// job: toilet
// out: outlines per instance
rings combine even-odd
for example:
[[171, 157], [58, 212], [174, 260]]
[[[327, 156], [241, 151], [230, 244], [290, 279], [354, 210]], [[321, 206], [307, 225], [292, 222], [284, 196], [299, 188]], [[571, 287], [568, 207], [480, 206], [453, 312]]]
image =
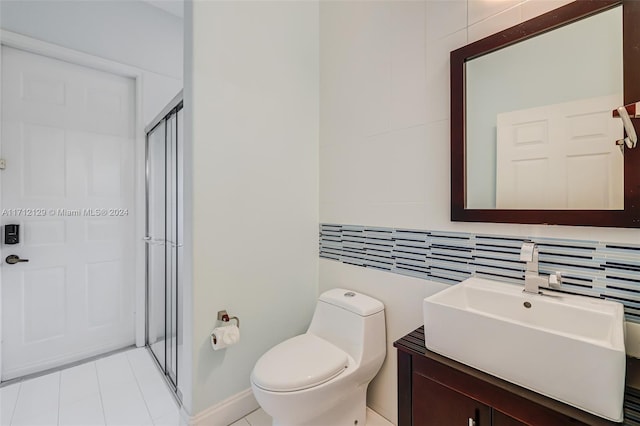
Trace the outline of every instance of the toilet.
[[273, 419], [273, 426], [364, 426], [366, 421], [366, 393], [368, 385], [380, 369], [386, 354], [384, 305], [379, 301], [366, 295], [349, 290], [337, 288], [323, 293], [319, 298], [311, 323], [306, 333], [289, 339], [277, 345], [268, 351], [257, 361], [251, 374], [251, 386], [258, 403]]

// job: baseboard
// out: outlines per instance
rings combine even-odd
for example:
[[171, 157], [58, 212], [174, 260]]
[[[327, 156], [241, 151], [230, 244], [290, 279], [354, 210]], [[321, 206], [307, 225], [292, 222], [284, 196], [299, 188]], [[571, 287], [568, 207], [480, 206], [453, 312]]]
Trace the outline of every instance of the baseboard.
[[260, 407], [256, 400], [251, 389], [251, 387], [226, 399], [202, 411], [194, 416], [190, 416], [182, 409], [181, 414], [189, 426], [227, 426], [244, 417]]

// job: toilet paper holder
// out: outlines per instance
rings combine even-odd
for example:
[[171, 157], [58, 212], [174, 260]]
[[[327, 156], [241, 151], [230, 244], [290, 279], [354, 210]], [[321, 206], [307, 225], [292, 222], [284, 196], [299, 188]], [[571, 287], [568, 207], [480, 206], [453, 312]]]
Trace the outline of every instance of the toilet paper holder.
[[[217, 316], [218, 321], [227, 322], [231, 322], [229, 321], [234, 320], [238, 323], [236, 325], [239, 329], [240, 325], [240, 322], [238, 317], [229, 315], [226, 310], [220, 310], [222, 311], [218, 311]], [[213, 335], [212, 333], [211, 337], [214, 344], [218, 343], [217, 342], [217, 339], [214, 333]]]
[[222, 310], [217, 313], [217, 317], [218, 321], [227, 322], [231, 322], [229, 321], [234, 320], [238, 323], [236, 324], [239, 329], [240, 325], [240, 322], [238, 317], [234, 316], [229, 316], [226, 310]]

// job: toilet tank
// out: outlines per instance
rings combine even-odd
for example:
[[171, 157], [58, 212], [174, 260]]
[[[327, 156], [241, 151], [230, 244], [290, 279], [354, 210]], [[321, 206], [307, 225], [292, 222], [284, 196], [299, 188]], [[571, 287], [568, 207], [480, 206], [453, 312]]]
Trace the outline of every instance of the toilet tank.
[[332, 343], [351, 355], [358, 364], [377, 364], [383, 362], [386, 351], [386, 344], [384, 306], [380, 301], [366, 295], [350, 290], [337, 288], [325, 292], [320, 296], [308, 331]]

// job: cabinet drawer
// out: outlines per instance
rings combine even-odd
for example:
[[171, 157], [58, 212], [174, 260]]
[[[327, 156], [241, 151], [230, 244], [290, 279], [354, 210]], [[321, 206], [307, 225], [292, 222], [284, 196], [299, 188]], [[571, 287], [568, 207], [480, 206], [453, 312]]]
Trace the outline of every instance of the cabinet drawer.
[[412, 380], [413, 410], [413, 426], [491, 426], [491, 413], [490, 407], [438, 383], [415, 373]]

